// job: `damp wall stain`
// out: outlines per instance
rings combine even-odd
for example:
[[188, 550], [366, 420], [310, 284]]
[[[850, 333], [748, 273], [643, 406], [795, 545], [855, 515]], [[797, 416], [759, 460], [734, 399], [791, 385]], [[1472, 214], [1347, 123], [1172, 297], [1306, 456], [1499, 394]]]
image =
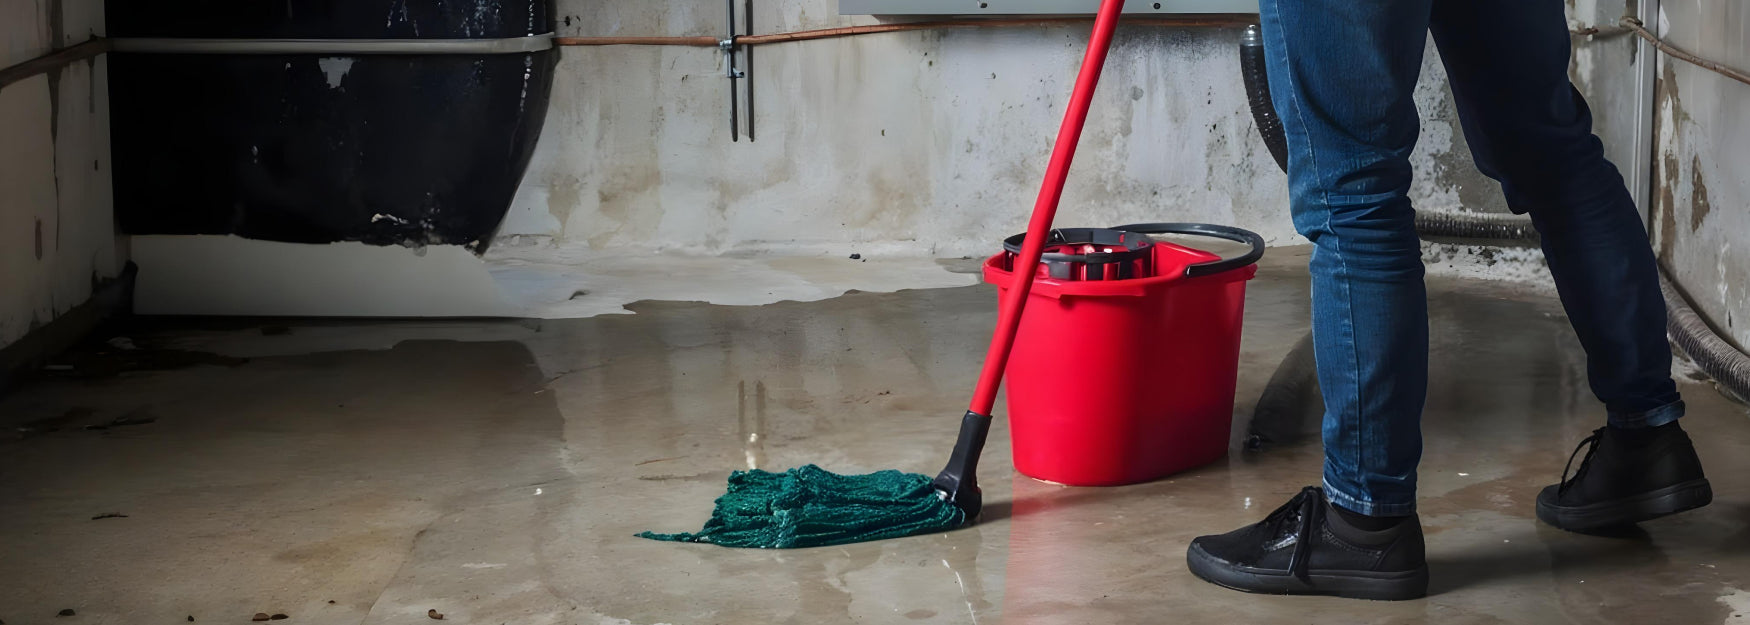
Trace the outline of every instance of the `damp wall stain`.
[[[49, 49], [57, 49], [63, 47], [64, 19], [63, 0], [48, 0], [47, 30]], [[49, 126], [51, 140], [58, 135], [58, 130], [60, 111], [60, 85], [62, 77], [62, 68], [55, 68], [45, 73], [49, 84]]]
[[[1735, 323], [1750, 313], [1750, 179], [1741, 174], [1750, 160], [1750, 120], [1743, 112], [1748, 87], [1661, 54], [1655, 96], [1652, 228], [1661, 261], [1669, 275], [1683, 285], [1697, 312], [1728, 340], [1741, 347], [1750, 346], [1750, 327]], [[1679, 47], [1735, 67], [1750, 64], [1750, 8], [1736, 3], [1705, 6], [1673, 2], [1661, 5], [1665, 39]]]
[[1711, 211], [1707, 188], [1702, 175], [1702, 167], [1699, 155], [1694, 155], [1691, 161], [1691, 194], [1693, 198], [1689, 223], [1691, 232], [1698, 231]]

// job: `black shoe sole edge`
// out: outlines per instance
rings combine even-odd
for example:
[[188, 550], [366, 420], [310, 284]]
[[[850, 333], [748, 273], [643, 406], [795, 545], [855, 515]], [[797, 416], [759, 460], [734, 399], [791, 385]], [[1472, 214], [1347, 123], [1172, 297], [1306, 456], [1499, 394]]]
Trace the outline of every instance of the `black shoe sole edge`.
[[1538, 519], [1551, 526], [1570, 531], [1582, 531], [1630, 525], [1706, 506], [1712, 501], [1711, 486], [1707, 479], [1701, 478], [1629, 497], [1581, 506], [1560, 506], [1546, 501], [1540, 496], [1535, 508]]
[[1305, 581], [1285, 572], [1254, 569], [1233, 565], [1210, 554], [1194, 542], [1187, 551], [1187, 565], [1191, 572], [1200, 579], [1227, 588], [1250, 593], [1288, 595], [1325, 595], [1349, 598], [1392, 601], [1418, 599], [1426, 596], [1429, 578], [1426, 564], [1412, 571], [1394, 572], [1312, 570]]

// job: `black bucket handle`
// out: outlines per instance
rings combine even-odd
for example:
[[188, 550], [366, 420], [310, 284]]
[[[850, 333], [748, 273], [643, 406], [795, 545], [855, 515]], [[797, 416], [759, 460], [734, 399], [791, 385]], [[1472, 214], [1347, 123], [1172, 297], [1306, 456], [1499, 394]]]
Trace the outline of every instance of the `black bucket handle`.
[[1266, 245], [1263, 237], [1253, 232], [1235, 227], [1198, 223], [1144, 223], [1112, 227], [1111, 230], [1120, 230], [1145, 234], [1174, 234], [1204, 236], [1223, 239], [1250, 245], [1251, 250], [1240, 256], [1190, 265], [1186, 267], [1185, 277], [1195, 277], [1215, 274], [1254, 264], [1264, 256]]

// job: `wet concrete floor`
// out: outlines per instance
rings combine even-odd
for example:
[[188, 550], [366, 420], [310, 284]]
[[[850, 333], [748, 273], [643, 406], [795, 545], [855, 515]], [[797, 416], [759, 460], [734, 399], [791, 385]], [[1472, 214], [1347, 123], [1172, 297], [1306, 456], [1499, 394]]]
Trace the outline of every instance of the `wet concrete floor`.
[[1492, 283], [1432, 280], [1434, 354], [1421, 505], [1434, 575], [1432, 597], [1403, 604], [1243, 595], [1195, 581], [1182, 565], [1188, 539], [1255, 521], [1319, 475], [1314, 411], [1272, 408], [1277, 443], [1257, 452], [1240, 449], [1258, 396], [1308, 325], [1303, 250], [1276, 250], [1250, 289], [1232, 454], [1215, 465], [1152, 483], [1118, 488], [1062, 488], [1015, 475], [1000, 418], [982, 469], [988, 518], [968, 530], [874, 543], [794, 551], [738, 550], [637, 540], [634, 532], [693, 530], [706, 518], [729, 470], [818, 464], [843, 473], [893, 468], [933, 474], [947, 454], [994, 318], [993, 292], [984, 287], [923, 290], [751, 307], [645, 302], [635, 314], [559, 321], [397, 322], [174, 321], [131, 328], [132, 348], [87, 354], [0, 399], [0, 620], [12, 624], [247, 622], [255, 613], [286, 614], [288, 623], [422, 623], [433, 609], [451, 623], [822, 623], [1750, 623], [1750, 416], [1707, 386], [1685, 379], [1688, 419], [1717, 491], [1713, 506], [1614, 536], [1577, 536], [1537, 524], [1531, 511], [1536, 490], [1557, 478], [1571, 448], [1603, 419], [1586, 387], [1581, 352], [1552, 296]]

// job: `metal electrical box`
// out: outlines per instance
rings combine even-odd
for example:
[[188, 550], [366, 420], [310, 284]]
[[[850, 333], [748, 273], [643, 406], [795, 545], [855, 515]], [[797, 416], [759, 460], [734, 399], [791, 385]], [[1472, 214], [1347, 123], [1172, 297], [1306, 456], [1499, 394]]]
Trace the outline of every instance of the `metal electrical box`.
[[[839, 0], [839, 14], [844, 15], [953, 15], [964, 16], [989, 15], [1092, 15], [1098, 7], [1100, 0]], [[1125, 14], [1241, 14], [1258, 12], [1258, 0], [1129, 0], [1125, 7]]]

